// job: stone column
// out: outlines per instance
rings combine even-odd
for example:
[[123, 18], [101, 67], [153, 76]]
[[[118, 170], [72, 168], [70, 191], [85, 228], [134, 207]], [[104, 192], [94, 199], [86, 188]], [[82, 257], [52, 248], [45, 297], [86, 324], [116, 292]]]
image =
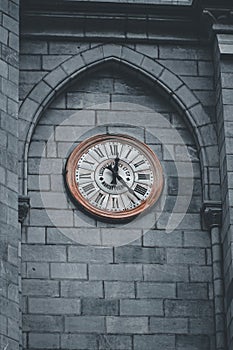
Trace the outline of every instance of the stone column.
[[17, 0], [0, 0], [0, 103], [0, 350], [18, 350], [21, 342], [20, 329], [19, 294], [19, 256], [20, 232], [18, 222], [18, 106], [19, 60], [18, 56], [19, 50], [19, 5]]
[[213, 276], [214, 299], [215, 321], [215, 328], [216, 350], [226, 350], [225, 318], [224, 303], [224, 283], [222, 251], [221, 236], [220, 230], [222, 222], [222, 214], [221, 203], [206, 202], [203, 206], [203, 219], [205, 227], [210, 231], [211, 239], [212, 256]]

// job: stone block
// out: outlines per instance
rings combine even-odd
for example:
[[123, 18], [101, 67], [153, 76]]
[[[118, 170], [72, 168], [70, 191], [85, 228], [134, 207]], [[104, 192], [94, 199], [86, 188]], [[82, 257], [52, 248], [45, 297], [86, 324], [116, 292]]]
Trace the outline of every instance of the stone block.
[[205, 231], [198, 231], [194, 230], [196, 231], [185, 231], [184, 234], [184, 247], [199, 247], [206, 248], [210, 247], [211, 241], [210, 243], [210, 238], [209, 234]]
[[103, 48], [102, 45], [98, 45], [100, 46], [96, 46], [90, 50], [88, 50], [84, 51], [81, 55], [82, 56], [85, 63], [88, 64], [95, 62], [96, 60], [100, 60], [100, 59], [104, 58], [103, 52]]
[[85, 315], [107, 316], [111, 316], [120, 314], [119, 313], [119, 304], [118, 300], [97, 299], [92, 298], [82, 299], [82, 314]]
[[172, 234], [167, 234], [165, 231], [161, 230], [151, 230], [149, 231], [145, 231], [145, 232], [143, 236], [143, 246], [156, 247], [181, 247], [182, 245], [182, 232], [180, 231], [173, 231]]
[[44, 245], [33, 245], [25, 244], [27, 245], [22, 245], [22, 260], [25, 261], [47, 262], [52, 261], [66, 261], [66, 247], [64, 246]]
[[181, 62], [188, 60], [208, 60], [212, 59], [211, 53], [210, 52], [207, 48], [203, 46], [202, 48], [201, 46], [195, 47], [196, 46], [191, 47], [187, 45], [164, 45], [164, 44], [159, 46], [159, 54], [160, 58], [167, 59], [179, 59], [183, 61]]
[[74, 142], [80, 140], [82, 135], [86, 133], [90, 129], [89, 127], [81, 126], [57, 126], [55, 132], [55, 140], [57, 141]]
[[190, 89], [195, 90], [212, 90], [213, 88], [213, 81], [212, 77], [199, 77], [185, 76], [181, 78], [187, 85]]
[[[87, 281], [61, 281], [61, 296], [70, 298], [75, 297], [88, 297], [103, 298], [103, 287], [102, 282], [97, 282], [91, 281], [93, 282]], [[106, 297], [108, 298], [108, 296], [106, 293]]]
[[36, 243], [40, 243], [45, 244], [45, 228], [37, 227], [28, 227], [27, 232], [27, 242], [32, 244]]
[[[8, 75], [8, 67], [7, 63], [1, 60], [0, 61], [0, 76], [7, 79]], [[2, 27], [0, 30], [0, 36], [2, 39], [1, 34], [1, 29], [3, 29]]]
[[193, 334], [213, 334], [214, 332], [214, 321], [213, 319], [202, 317], [204, 318], [197, 318], [199, 319], [191, 318], [190, 319], [190, 333]]
[[87, 279], [87, 266], [86, 264], [66, 263], [51, 263], [51, 276], [52, 278], [65, 279]]
[[43, 191], [43, 193], [32, 191], [33, 192], [29, 192], [31, 209], [32, 208], [41, 208], [61, 209], [68, 209], [68, 203], [65, 194], [61, 192], [49, 192]]
[[48, 141], [49, 138], [53, 136], [54, 130], [53, 126], [49, 126], [39, 125], [36, 128], [34, 134], [33, 132], [32, 140], [35, 141]]
[[162, 299], [158, 300], [152, 299], [149, 299], [145, 300], [121, 300], [120, 303], [120, 315], [127, 316], [163, 316], [164, 312], [163, 311], [163, 301]]
[[90, 280], [96, 280], [123, 281], [127, 281], [142, 280], [142, 266], [140, 265], [128, 264], [120, 265], [116, 264], [108, 265], [98, 264], [94, 264], [96, 265], [90, 265], [89, 268], [89, 276]]
[[191, 266], [190, 269], [190, 278], [191, 282], [212, 282], [212, 267], [210, 266]]
[[126, 299], [135, 298], [135, 291], [134, 282], [111, 282], [105, 281], [104, 284], [105, 297], [109, 299], [113, 298]]
[[110, 94], [108, 93], [94, 92], [96, 93], [80, 92], [68, 92], [67, 97], [67, 108], [74, 109], [97, 109], [97, 108], [106, 110], [110, 109]]
[[177, 349], [178, 350], [184, 350], [188, 349], [193, 350], [205, 350], [209, 349], [210, 344], [209, 337], [204, 335], [177, 335], [176, 343]]
[[46, 143], [44, 142], [39, 141], [35, 141], [30, 144], [29, 153], [29, 157], [45, 157]]
[[164, 66], [170, 70], [175, 74], [182, 76], [197, 76], [198, 74], [198, 68], [197, 62], [193, 61], [182, 61], [182, 65], [180, 60], [174, 60], [176, 59], [169, 60], [165, 60], [159, 59], [158, 61]]
[[118, 263], [141, 263], [150, 264], [154, 263], [161, 264], [165, 263], [165, 252], [163, 248], [145, 248], [134, 246], [130, 247], [124, 246], [126, 247], [119, 247], [115, 248], [115, 262]]
[[70, 227], [73, 220], [73, 214], [71, 210], [55, 210], [49, 209], [45, 210], [41, 209], [31, 209], [30, 212], [30, 225], [35, 226], [41, 226], [42, 221], [44, 226], [55, 226], [53, 225], [65, 227]]
[[2, 334], [6, 335], [7, 333], [7, 318], [5, 316], [1, 315], [0, 316], [0, 330], [1, 334]]
[[[42, 58], [42, 69], [45, 70], [52, 70], [69, 58], [72, 57], [68, 54], [60, 55], [55, 55], [49, 54], [51, 55], [43, 55]], [[56, 42], [51, 42], [50, 45], [58, 44]], [[51, 50], [51, 47], [50, 48]]]
[[74, 73], [76, 74], [78, 70], [82, 68], [85, 64], [81, 55], [77, 55], [70, 59], [69, 59], [63, 63], [62, 62], [61, 66], [68, 75], [70, 75]]
[[28, 279], [24, 279], [22, 282], [22, 293], [23, 295], [32, 296], [46, 296], [55, 297], [59, 296], [59, 283], [58, 281], [48, 280], [42, 280]]
[[174, 350], [175, 348], [175, 335], [135, 335], [134, 338], [134, 349], [137, 350], [158, 350], [162, 349], [167, 350]]
[[43, 159], [31, 158], [33, 159], [29, 159], [28, 164], [29, 170], [29, 174], [38, 174], [43, 175], [48, 174], [46, 175], [55, 174], [61, 174], [62, 172], [62, 160], [60, 159]]
[[104, 317], [98, 316], [70, 316], [66, 317], [65, 318], [65, 332], [70, 333], [105, 333], [105, 324]]
[[14, 19], [11, 17], [5, 14], [3, 14], [3, 27], [4, 27], [9, 30], [9, 31], [14, 33], [17, 34], [19, 33], [19, 22]]
[[1, 27], [0, 30], [0, 42], [6, 45], [7, 44], [8, 36], [8, 32], [5, 28]]
[[174, 334], [181, 334], [188, 333], [188, 318], [169, 318], [151, 317], [150, 320], [150, 328], [149, 326], [150, 333], [169, 334], [167, 333]]
[[28, 178], [28, 189], [31, 190], [40, 190], [45, 191], [50, 189], [50, 186], [49, 175], [29, 175]]
[[158, 63], [146, 57], [145, 56], [141, 65], [141, 66], [144, 70], [148, 71], [148, 73], [154, 77], [156, 77], [160, 76], [161, 72], [163, 71], [163, 67]]
[[80, 246], [76, 247], [72, 246], [68, 248], [68, 261], [75, 262], [99, 263], [105, 263], [103, 262], [109, 263], [113, 263], [113, 252], [112, 248], [93, 247], [87, 246]]
[[207, 283], [177, 283], [177, 297], [180, 299], [208, 299], [208, 287]]
[[231, 105], [233, 104], [232, 89], [222, 89], [223, 103], [223, 104], [227, 104]]
[[47, 315], [49, 314], [54, 315], [58, 314], [59, 315], [68, 314], [79, 315], [80, 313], [80, 300], [76, 299], [68, 298], [70, 299], [64, 298], [35, 298], [29, 297], [29, 313], [38, 314], [43, 314]]
[[166, 85], [168, 86], [171, 91], [174, 91], [178, 89], [183, 83], [176, 75], [172, 73], [167, 69], [165, 69], [161, 75], [159, 79]]
[[30, 315], [23, 315], [23, 319], [22, 324], [24, 333], [25, 332], [61, 332], [63, 329], [63, 320], [62, 316], [58, 316], [40, 315], [32, 315], [28, 314]]
[[20, 69], [23, 70], [40, 70], [41, 68], [41, 56], [39, 55], [33, 55], [27, 54], [29, 55], [21, 55], [20, 62]]
[[[45, 113], [43, 118], [41, 120], [41, 124], [46, 125], [54, 125], [56, 126], [61, 124], [65, 126], [77, 126], [94, 125], [95, 123], [95, 111], [89, 110], [76, 110], [70, 109], [62, 110], [49, 108]], [[63, 145], [66, 146], [66, 144]], [[69, 147], [69, 142], [68, 145]]]
[[139, 334], [148, 333], [148, 318], [146, 317], [106, 317], [107, 333], [114, 334]]
[[198, 103], [198, 101], [194, 94], [192, 94], [191, 90], [190, 90], [185, 86], [183, 84], [183, 86], [179, 88], [176, 92], [176, 94], [184, 104], [185, 107], [188, 108], [189, 108]]
[[176, 265], [177, 266], [171, 265], [145, 265], [144, 268], [144, 280], [147, 281], [168, 282], [188, 281], [188, 266]]
[[124, 335], [104, 335], [99, 338], [99, 350], [105, 350], [109, 348], [115, 350], [115, 349], [120, 350], [127, 350], [131, 349], [132, 345], [132, 339], [130, 336]]
[[184, 265], [188, 264], [193, 265], [193, 264], [200, 265], [205, 265], [205, 249], [197, 248], [167, 248], [166, 253], [167, 251], [167, 263], [170, 264], [184, 264]]
[[89, 350], [96, 350], [98, 349], [97, 340], [97, 336], [93, 334], [94, 335], [88, 334], [62, 334], [61, 337], [61, 349], [65, 349], [84, 350], [82, 349]]
[[49, 264], [47, 263], [39, 263], [34, 262], [30, 263], [27, 263], [27, 277], [30, 278], [34, 278], [45, 279], [49, 278]]
[[142, 282], [138, 282], [136, 286], [137, 290], [136, 294], [137, 298], [143, 299], [164, 298], [175, 298], [176, 296], [176, 284], [174, 283], [166, 283]]
[[165, 300], [165, 316], [168, 317], [191, 317], [195, 318], [206, 317], [212, 317], [213, 315], [213, 306], [212, 301], [195, 300]]
[[29, 336], [28, 341], [29, 347], [33, 348], [42, 349], [57, 349], [59, 345], [60, 339], [59, 334], [55, 334], [43, 333], [44, 334], [38, 333], [30, 333]]
[[202, 76], [213, 76], [213, 71], [214, 71], [213, 67], [213, 63], [211, 61], [207, 62], [203, 61], [199, 61], [198, 63], [198, 67], [199, 75]]
[[39, 40], [30, 40], [26, 39], [28, 40], [22, 40], [21, 42], [21, 46], [20, 50], [22, 54], [46, 54], [48, 51], [48, 47], [47, 42]]
[[54, 88], [56, 87], [67, 78], [68, 73], [64, 71], [61, 67], [58, 67], [52, 71], [44, 77], [44, 81], [51, 87]]
[[9, 35], [9, 47], [18, 52], [19, 50], [19, 39], [18, 35], [15, 34], [10, 32]]

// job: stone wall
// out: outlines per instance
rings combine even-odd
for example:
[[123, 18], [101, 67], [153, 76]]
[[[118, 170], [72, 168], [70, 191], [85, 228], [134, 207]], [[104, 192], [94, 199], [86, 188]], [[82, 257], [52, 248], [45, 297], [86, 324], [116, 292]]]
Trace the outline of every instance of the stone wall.
[[[31, 208], [23, 229], [23, 287], [24, 303], [23, 318], [24, 344], [25, 349], [41, 348], [70, 349], [141, 349], [190, 349], [194, 346], [201, 350], [213, 349], [214, 345], [212, 266], [209, 233], [201, 230], [200, 217], [200, 208], [202, 204], [202, 188], [199, 153], [185, 122], [174, 107], [158, 90], [144, 82], [135, 74], [115, 64], [106, 64], [68, 85], [47, 108], [34, 131], [28, 154], [28, 194], [31, 200]], [[62, 173], [68, 154], [78, 142], [90, 135], [107, 131], [129, 134], [148, 144], [155, 151], [162, 163], [166, 180], [164, 215], [156, 220], [162, 209], [162, 201], [146, 218], [121, 227], [95, 221], [75, 208], [65, 190]], [[23, 43], [21, 65], [22, 89], [26, 94], [42, 76], [70, 55], [77, 53], [77, 43], [49, 42]], [[160, 52], [160, 58], [164, 64], [180, 67], [180, 74], [200, 97], [212, 94], [212, 77], [208, 63], [210, 59], [208, 50], [191, 48], [165, 46]], [[179, 227], [171, 234], [165, 233], [166, 215], [172, 211], [177, 193], [177, 172], [173, 162], [181, 162], [184, 145], [188, 149], [194, 169], [194, 192], [187, 213]], [[158, 58], [158, 46], [138, 46], [139, 50]], [[209, 168], [212, 185], [217, 187], [210, 196], [218, 190], [217, 168]], [[119, 234], [127, 238], [128, 243], [120, 247], [114, 246], [114, 240]], [[173, 136], [173, 130], [177, 130], [184, 143], [179, 143]], [[213, 104], [211, 98], [205, 102], [207, 112], [211, 112]], [[185, 51], [188, 69], [180, 59]], [[188, 193], [183, 178], [183, 197]], [[29, 48], [34, 51], [33, 57], [26, 54]], [[164, 135], [165, 143], [161, 142], [156, 136]], [[40, 54], [44, 47], [45, 56]]]
[[18, 76], [19, 10], [18, 1], [7, 1], [3, 0], [0, 4], [0, 348], [3, 349], [15, 350], [19, 348], [20, 337], [19, 328], [20, 319], [19, 314], [18, 251], [19, 240], [18, 217], [18, 127]]

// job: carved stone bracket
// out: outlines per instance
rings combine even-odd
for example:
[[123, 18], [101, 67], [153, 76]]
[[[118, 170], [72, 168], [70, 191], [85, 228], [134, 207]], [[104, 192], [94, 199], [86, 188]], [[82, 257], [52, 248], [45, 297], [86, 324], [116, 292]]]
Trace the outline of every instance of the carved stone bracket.
[[222, 223], [222, 207], [221, 202], [214, 202], [210, 201], [208, 202], [204, 202], [203, 206], [201, 210], [202, 225], [203, 227], [208, 229], [209, 230], [214, 227], [221, 227]]
[[18, 221], [22, 224], [27, 215], [28, 211], [30, 207], [30, 199], [29, 197], [20, 195], [18, 198]]

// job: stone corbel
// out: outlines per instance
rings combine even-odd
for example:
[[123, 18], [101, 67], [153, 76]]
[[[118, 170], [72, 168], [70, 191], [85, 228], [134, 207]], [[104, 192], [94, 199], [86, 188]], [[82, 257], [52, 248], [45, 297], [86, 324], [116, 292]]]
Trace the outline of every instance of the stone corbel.
[[27, 215], [30, 207], [30, 198], [27, 196], [20, 195], [18, 198], [18, 221], [22, 224]]
[[216, 227], [221, 227], [222, 225], [222, 207], [221, 202], [219, 202], [207, 201], [206, 203], [205, 201], [201, 210], [201, 214], [202, 224], [203, 228], [210, 230], [211, 228]]

